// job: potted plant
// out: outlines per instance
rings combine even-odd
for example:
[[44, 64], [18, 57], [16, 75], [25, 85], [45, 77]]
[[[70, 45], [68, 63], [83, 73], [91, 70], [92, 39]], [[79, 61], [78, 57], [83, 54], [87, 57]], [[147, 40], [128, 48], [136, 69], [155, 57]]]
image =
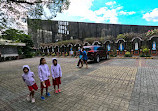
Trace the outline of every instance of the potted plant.
[[52, 53], [52, 56], [56, 56], [56, 54], [54, 53]]
[[125, 54], [125, 57], [132, 57], [132, 55], [128, 50]]

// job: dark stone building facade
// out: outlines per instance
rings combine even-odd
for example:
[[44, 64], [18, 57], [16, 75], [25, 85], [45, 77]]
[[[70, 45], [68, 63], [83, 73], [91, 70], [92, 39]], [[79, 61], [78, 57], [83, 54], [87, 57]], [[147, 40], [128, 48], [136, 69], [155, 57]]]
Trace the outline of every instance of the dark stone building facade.
[[28, 32], [31, 36], [33, 40], [35, 47], [38, 48], [40, 47], [40, 43], [52, 43], [60, 40], [64, 40], [75, 39], [84, 40], [84, 38], [97, 37], [106, 37], [107, 35], [111, 35], [115, 37], [119, 34], [134, 32], [135, 33], [144, 33], [150, 30], [158, 28], [158, 26], [148, 26], [130, 25], [112, 24], [94, 23], [75, 22], [61, 21], [40, 20], [28, 19]]

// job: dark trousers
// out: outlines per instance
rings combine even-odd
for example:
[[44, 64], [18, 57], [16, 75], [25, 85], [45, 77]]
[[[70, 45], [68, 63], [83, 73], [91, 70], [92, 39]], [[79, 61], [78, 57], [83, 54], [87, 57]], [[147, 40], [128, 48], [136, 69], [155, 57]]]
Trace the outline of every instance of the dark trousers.
[[82, 65], [82, 59], [79, 59], [77, 66], [81, 65], [79, 64], [81, 63]]

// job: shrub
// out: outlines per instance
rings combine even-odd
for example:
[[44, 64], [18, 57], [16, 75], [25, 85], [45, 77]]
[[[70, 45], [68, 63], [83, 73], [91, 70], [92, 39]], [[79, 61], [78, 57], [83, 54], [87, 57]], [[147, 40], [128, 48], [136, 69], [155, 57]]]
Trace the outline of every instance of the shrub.
[[52, 56], [56, 56], [56, 54], [54, 53], [52, 53]]
[[148, 30], [148, 33], [147, 31], [146, 36], [158, 35], [158, 29], [153, 29], [155, 30]]
[[45, 56], [45, 53], [43, 53], [42, 56]]
[[123, 34], [119, 34], [117, 37], [117, 39], [126, 39], [126, 36]]
[[146, 46], [142, 46], [143, 51], [142, 49], [143, 53], [144, 55], [145, 53], [145, 56], [149, 55], [149, 48]]
[[146, 55], [146, 57], [151, 57], [151, 55]]
[[80, 43], [81, 45], [81, 41], [77, 39], [73, 39], [75, 40], [67, 40], [61, 41], [54, 43], [51, 44], [53, 45], [57, 45], [58, 46], [71, 44], [75, 44]]
[[144, 53], [148, 53], [149, 51], [149, 49], [148, 48], [144, 48], [143, 51]]
[[90, 43], [94, 43], [92, 42], [97, 41], [97, 38], [91, 37], [93, 38], [85, 38], [84, 41]]
[[125, 57], [132, 57], [131, 53], [127, 51], [125, 54]]
[[141, 57], [146, 57], [146, 56], [142, 54], [142, 55], [139, 56]]
[[68, 53], [66, 52], [65, 56], [68, 56]]
[[123, 39], [127, 41], [129, 41], [133, 39], [131, 38], [138, 37], [143, 37], [143, 35], [139, 33], [135, 33], [131, 32], [129, 33], [119, 34], [117, 37], [117, 39]]
[[25, 57], [28, 58], [32, 58], [34, 55], [34, 53], [30, 52], [29, 52], [25, 54]]
[[40, 51], [36, 51], [34, 54], [34, 56], [38, 56], [42, 53]]
[[140, 55], [140, 57], [152, 57], [149, 55]]

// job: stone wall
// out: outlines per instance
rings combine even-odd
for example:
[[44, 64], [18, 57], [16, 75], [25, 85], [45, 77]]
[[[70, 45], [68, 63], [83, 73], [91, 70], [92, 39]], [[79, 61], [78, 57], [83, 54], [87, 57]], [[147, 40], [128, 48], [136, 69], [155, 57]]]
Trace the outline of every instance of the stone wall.
[[[57, 21], [52, 21], [40, 20], [40, 22], [36, 23], [37, 20], [28, 19], [28, 32], [31, 36], [33, 40], [35, 47], [39, 48], [41, 42], [42, 43], [51, 43], [59, 40], [63, 40], [76, 39], [84, 40], [84, 38], [95, 37], [106, 37], [107, 35], [111, 35], [115, 37], [119, 34], [127, 33], [131, 32], [138, 33], [144, 33], [148, 31], [149, 30], [158, 28], [158, 26], [147, 26], [129, 25], [111, 24], [93, 23], [75, 22]], [[30, 24], [36, 24], [37, 26], [37, 28], [31, 26], [33, 25]], [[60, 28], [61, 26], [61, 30]]]

